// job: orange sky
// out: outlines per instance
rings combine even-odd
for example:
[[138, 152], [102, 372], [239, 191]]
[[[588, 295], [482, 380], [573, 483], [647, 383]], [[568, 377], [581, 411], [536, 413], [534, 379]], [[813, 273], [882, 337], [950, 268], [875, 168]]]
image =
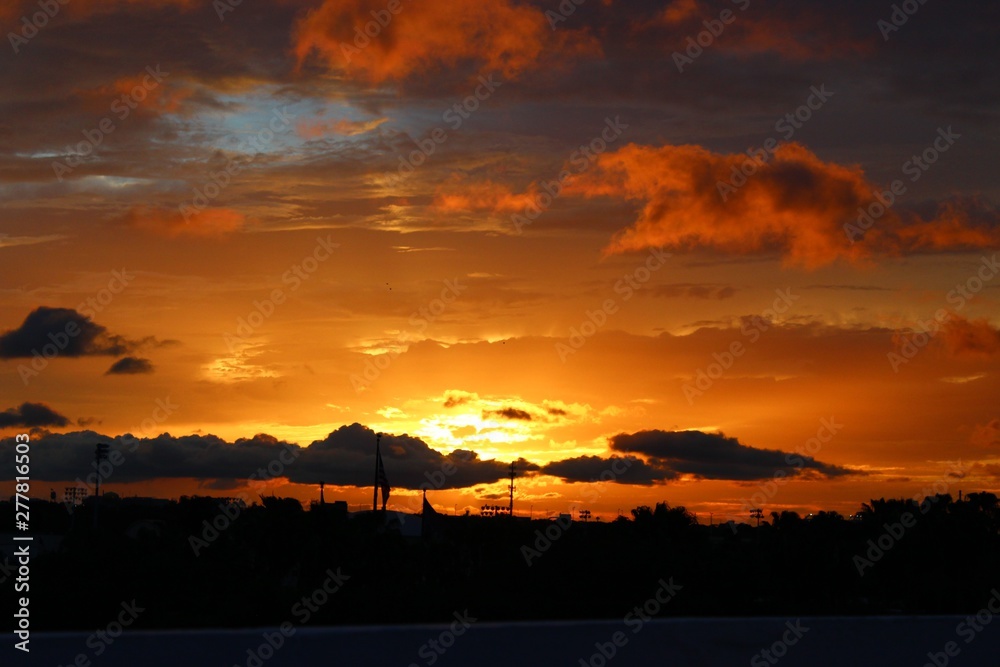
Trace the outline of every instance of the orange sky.
[[[884, 39], [891, 8], [868, 3], [684, 1], [660, 3], [587, 2], [565, 17], [545, 2], [388, 3], [381, 0], [289, 0], [232, 6], [191, 1], [69, 3], [34, 33], [23, 28], [37, 5], [15, 1], [0, 12], [4, 33], [20, 34], [3, 54], [0, 112], [0, 435], [0, 477], [13, 476], [12, 434], [34, 429], [37, 493], [86, 475], [94, 441], [130, 433], [149, 439], [133, 451], [119, 438], [124, 460], [104, 485], [123, 495], [274, 493], [310, 500], [326, 480], [328, 497], [360, 507], [370, 500], [375, 431], [381, 431], [392, 508], [419, 511], [420, 483], [450, 460], [461, 470], [428, 496], [440, 510], [475, 510], [506, 497], [505, 465], [523, 459], [514, 502], [518, 513], [552, 514], [585, 507], [606, 518], [661, 499], [716, 518], [745, 518], [747, 502], [773, 510], [852, 512], [871, 497], [913, 496], [925, 489], [997, 490], [1000, 467], [997, 169], [996, 50], [994, 11], [978, 3], [928, 4]], [[246, 478], [290, 443], [301, 457], [263, 486]], [[80, 328], [50, 361], [32, 360], [69, 325]], [[630, 471], [607, 482], [590, 482], [618, 461]]]

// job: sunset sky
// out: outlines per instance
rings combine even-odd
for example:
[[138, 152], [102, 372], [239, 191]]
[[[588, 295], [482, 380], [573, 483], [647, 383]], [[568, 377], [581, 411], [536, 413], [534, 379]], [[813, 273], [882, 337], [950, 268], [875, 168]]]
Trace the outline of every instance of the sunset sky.
[[[736, 0], [619, 1], [215, 0], [12, 0], [0, 6], [0, 84], [0, 480], [14, 477], [13, 434], [32, 431], [32, 494], [43, 497], [90, 473], [95, 441], [112, 442], [123, 458], [101, 487], [124, 496], [275, 494], [313, 501], [323, 479], [327, 496], [360, 509], [371, 500], [376, 432], [380, 432], [392, 510], [420, 511], [420, 483], [442, 477], [427, 496], [441, 512], [506, 502], [508, 464], [519, 460], [515, 511], [539, 517], [586, 507], [607, 520], [641, 504], [685, 505], [700, 519], [746, 518], [746, 501], [771, 510], [855, 512], [867, 499], [1000, 489], [1000, 221], [996, 155], [1000, 154], [1000, 6], [975, 0], [894, 3]], [[283, 453], [295, 460], [263, 484], [247, 479]]]

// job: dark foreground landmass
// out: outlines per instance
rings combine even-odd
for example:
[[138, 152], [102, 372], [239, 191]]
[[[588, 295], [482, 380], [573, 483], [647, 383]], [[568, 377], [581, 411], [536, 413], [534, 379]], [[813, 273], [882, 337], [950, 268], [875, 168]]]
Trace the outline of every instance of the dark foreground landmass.
[[[348, 514], [332, 504], [304, 511], [297, 501], [266, 497], [260, 505], [237, 507], [217, 498], [182, 498], [179, 502], [103, 498], [100, 509], [100, 529], [94, 529], [92, 499], [71, 513], [60, 502], [31, 502], [33, 545], [29, 582], [32, 630], [92, 630], [124, 616], [130, 629], [240, 627], [449, 622], [464, 613], [481, 622], [544, 619], [641, 619], [645, 616], [777, 616], [918, 614], [969, 614], [982, 610], [1000, 585], [1000, 512], [995, 494], [981, 493], [956, 502], [949, 496], [935, 496], [922, 503], [900, 500], [874, 500], [849, 520], [833, 512], [802, 518], [792, 512], [772, 516], [758, 527], [745, 524], [699, 525], [687, 511], [664, 504], [632, 510], [632, 517], [607, 523], [491, 517]], [[10, 540], [2, 544], [3, 588], [12, 589], [18, 574]], [[13, 503], [3, 501], [3, 516], [14, 517]]]

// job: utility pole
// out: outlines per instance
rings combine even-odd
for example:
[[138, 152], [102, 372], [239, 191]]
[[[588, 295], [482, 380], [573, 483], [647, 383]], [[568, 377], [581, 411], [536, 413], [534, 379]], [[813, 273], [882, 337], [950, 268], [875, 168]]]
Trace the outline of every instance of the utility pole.
[[513, 461], [510, 466], [510, 476], [509, 495], [510, 493], [509, 502], [509, 506], [508, 510], [509, 516], [513, 517], [513, 499], [515, 487], [514, 483], [515, 475], [515, 464]]

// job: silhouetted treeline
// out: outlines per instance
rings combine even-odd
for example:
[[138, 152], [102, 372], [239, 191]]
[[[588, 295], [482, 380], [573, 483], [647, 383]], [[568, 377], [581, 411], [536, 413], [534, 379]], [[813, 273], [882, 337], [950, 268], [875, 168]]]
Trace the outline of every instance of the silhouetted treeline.
[[[476, 517], [437, 516], [425, 523], [422, 538], [401, 535], [398, 515], [362, 514], [349, 518], [329, 505], [307, 512], [295, 500], [270, 498], [251, 506], [219, 498], [183, 498], [178, 502], [104, 498], [100, 508], [100, 529], [93, 528], [93, 500], [69, 513], [62, 503], [31, 502], [32, 533], [57, 536], [37, 543], [31, 566], [30, 592], [33, 629], [94, 629], [112, 620], [123, 602], [136, 601], [144, 610], [135, 623], [136, 628], [261, 626], [304, 621], [293, 609], [336, 571], [347, 576], [341, 588], [307, 617], [310, 625], [447, 621], [464, 609], [479, 620], [620, 618], [654, 594], [662, 578], [683, 586], [661, 615], [781, 615], [971, 613], [980, 609], [1000, 580], [1000, 512], [995, 494], [981, 492], [956, 503], [950, 496], [935, 496], [922, 502], [874, 499], [851, 518], [825, 512], [805, 518], [793, 513], [774, 514], [758, 527], [745, 524], [699, 525], [687, 510], [664, 503], [632, 510], [632, 518], [601, 523]], [[13, 521], [13, 502], [0, 502], [8, 518]], [[402, 517], [404, 532], [418, 517]], [[10, 565], [13, 549], [3, 546]], [[12, 575], [1, 586], [12, 587]]]

